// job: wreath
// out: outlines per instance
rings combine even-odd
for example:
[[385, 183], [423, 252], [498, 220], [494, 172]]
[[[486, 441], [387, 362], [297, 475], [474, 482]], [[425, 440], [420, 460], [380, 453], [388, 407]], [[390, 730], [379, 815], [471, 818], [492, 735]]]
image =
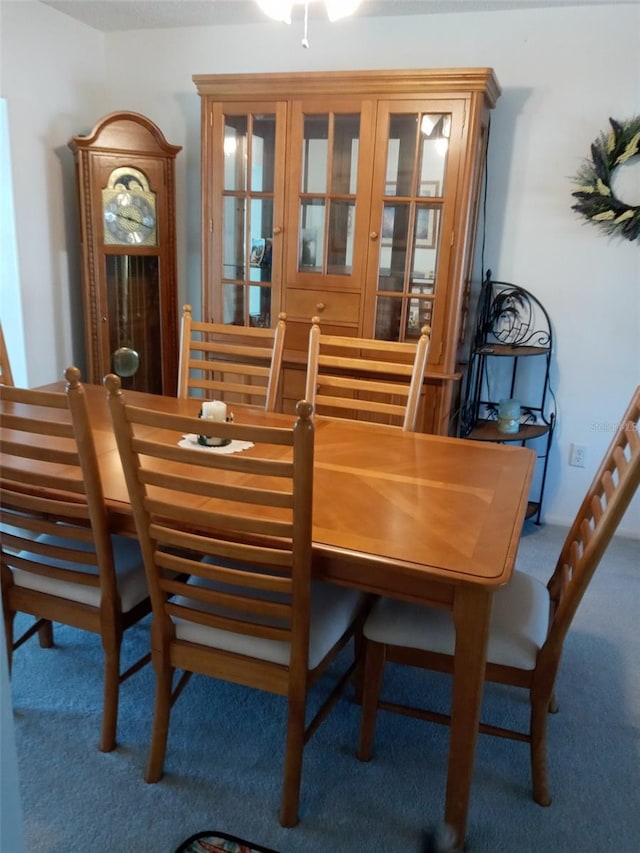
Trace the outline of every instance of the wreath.
[[631, 241], [640, 240], [640, 205], [629, 205], [616, 197], [611, 186], [613, 174], [618, 167], [632, 158], [640, 154], [640, 115], [625, 123], [609, 119], [612, 128], [610, 132], [602, 132], [591, 146], [591, 159], [586, 161], [573, 180], [579, 187], [571, 195], [578, 200], [571, 208], [589, 221], [598, 225], [611, 235], [619, 235]]

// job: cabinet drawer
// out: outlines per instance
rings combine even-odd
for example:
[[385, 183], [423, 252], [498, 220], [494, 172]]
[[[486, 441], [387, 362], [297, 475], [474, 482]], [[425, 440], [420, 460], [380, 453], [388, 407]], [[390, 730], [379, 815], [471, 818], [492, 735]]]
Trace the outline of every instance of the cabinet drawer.
[[351, 324], [359, 324], [360, 294], [321, 290], [306, 290], [289, 288], [286, 293], [286, 311], [288, 318], [309, 320], [314, 316], [319, 316], [321, 321], [340, 322]]

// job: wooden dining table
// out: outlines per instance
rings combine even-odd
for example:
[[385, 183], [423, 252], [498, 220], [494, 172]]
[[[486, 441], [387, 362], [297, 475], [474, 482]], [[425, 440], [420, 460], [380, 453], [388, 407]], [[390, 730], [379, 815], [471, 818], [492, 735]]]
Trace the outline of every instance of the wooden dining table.
[[[444, 820], [455, 829], [460, 845], [465, 838], [486, 661], [487, 642], [493, 592], [510, 580], [521, 534], [536, 457], [534, 452], [526, 448], [401, 431], [393, 427], [319, 416], [315, 418], [315, 451], [313, 505], [313, 575], [332, 583], [452, 610], [456, 631], [451, 720]], [[114, 532], [134, 533], [133, 517], [110, 419], [106, 391], [101, 385], [85, 385], [105, 494]], [[124, 390], [125, 400], [150, 408], [197, 416], [201, 402]], [[289, 425], [295, 417], [230, 403], [236, 422]], [[46, 388], [61, 391], [65, 383], [53, 383]]]

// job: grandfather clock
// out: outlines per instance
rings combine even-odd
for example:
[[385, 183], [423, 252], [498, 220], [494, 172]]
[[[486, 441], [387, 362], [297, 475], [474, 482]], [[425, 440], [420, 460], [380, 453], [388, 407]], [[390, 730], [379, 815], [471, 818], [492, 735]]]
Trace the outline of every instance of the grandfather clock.
[[182, 147], [169, 144], [157, 126], [147, 118], [134, 112], [114, 112], [101, 119], [87, 136], [76, 136], [68, 143], [75, 156], [80, 216], [87, 371], [86, 382], [100, 383], [105, 374], [113, 372], [121, 376], [123, 387], [159, 394], [175, 395], [177, 382], [177, 282], [175, 204], [175, 157]]

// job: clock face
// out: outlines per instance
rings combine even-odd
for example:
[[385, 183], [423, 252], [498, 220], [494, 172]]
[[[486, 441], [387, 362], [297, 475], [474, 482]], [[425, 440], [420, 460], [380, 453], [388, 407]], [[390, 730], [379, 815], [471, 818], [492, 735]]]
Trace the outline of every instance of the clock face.
[[134, 187], [127, 189], [117, 189], [104, 200], [104, 238], [106, 244], [139, 245], [156, 245], [156, 219], [155, 206], [141, 191], [137, 192]]

